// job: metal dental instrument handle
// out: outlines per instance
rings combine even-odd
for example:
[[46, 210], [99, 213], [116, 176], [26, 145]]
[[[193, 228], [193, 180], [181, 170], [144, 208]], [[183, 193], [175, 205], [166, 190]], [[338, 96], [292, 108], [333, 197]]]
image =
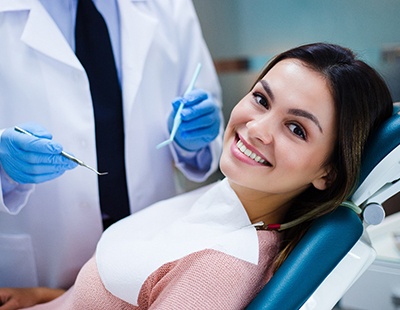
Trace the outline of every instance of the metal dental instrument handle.
[[[62, 151], [61, 154], [63, 156], [73, 161], [79, 165], [85, 167], [90, 170], [94, 172], [98, 175], [105, 175], [109, 173], [107, 172], [98, 172], [97, 170], [90, 166], [84, 163], [84, 162], [70, 154], [66, 152]], [[15, 126], [14, 129], [19, 132], [30, 136], [34, 136], [34, 135], [27, 131], [17, 126]]]
[[92, 167], [84, 163], [84, 162], [70, 154], [63, 151], [62, 150], [61, 155], [62, 155], [67, 158], [75, 162], [79, 165], [85, 167], [90, 170], [94, 172], [99, 176], [106, 175], [109, 173], [107, 172], [100, 172], [95, 169]]
[[[184, 102], [181, 102], [181, 103], [178, 109], [173, 122], [173, 126], [170, 135], [169, 139], [166, 140], [157, 145], [156, 148], [159, 149], [169, 144], [173, 141], [178, 128], [181, 123], [181, 112], [184, 106]], [[191, 81], [183, 96], [186, 96], [189, 92], [193, 90], [193, 89], [201, 68], [201, 63], [198, 63], [198, 64], [195, 71]]]

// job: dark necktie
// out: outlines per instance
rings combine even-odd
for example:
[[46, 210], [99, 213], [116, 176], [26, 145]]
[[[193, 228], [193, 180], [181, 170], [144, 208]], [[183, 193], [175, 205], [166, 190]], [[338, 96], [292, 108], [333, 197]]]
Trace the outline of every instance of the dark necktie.
[[100, 197], [100, 202], [102, 213], [108, 215], [114, 222], [130, 214], [126, 181], [124, 147], [124, 134], [121, 90], [118, 79], [110, 38], [105, 21], [94, 5], [92, 0], [79, 0], [78, 4], [75, 31], [76, 53], [88, 76], [94, 111], [98, 169], [100, 171], [108, 171], [107, 175], [98, 177]]

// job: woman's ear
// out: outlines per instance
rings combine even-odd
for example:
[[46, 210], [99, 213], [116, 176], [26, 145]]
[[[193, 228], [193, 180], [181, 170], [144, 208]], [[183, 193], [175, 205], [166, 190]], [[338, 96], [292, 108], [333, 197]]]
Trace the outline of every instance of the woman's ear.
[[319, 177], [315, 179], [312, 183], [315, 188], [319, 190], [324, 190], [331, 186], [334, 181], [336, 178], [336, 172], [331, 166], [327, 166], [325, 169], [325, 172]]

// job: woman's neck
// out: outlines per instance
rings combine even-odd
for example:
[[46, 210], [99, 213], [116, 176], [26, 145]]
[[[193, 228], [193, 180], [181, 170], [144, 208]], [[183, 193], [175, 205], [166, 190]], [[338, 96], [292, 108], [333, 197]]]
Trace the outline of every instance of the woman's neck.
[[229, 181], [231, 187], [235, 192], [245, 209], [248, 215], [250, 220], [253, 224], [261, 221], [265, 224], [269, 224], [282, 223], [288, 209], [289, 209], [292, 200], [298, 193], [291, 195], [270, 194], [245, 187]]

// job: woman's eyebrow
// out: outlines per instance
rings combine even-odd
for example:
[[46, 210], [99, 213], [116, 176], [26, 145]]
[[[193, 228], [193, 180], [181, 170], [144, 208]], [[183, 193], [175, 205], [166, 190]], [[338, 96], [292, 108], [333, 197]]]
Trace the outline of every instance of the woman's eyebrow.
[[268, 82], [267, 82], [264, 80], [260, 80], [260, 84], [261, 84], [265, 91], [268, 95], [270, 97], [271, 101], [274, 101], [274, 96], [272, 92], [270, 87], [269, 86]]
[[[289, 109], [288, 113], [297, 116], [304, 117], [310, 120], [315, 123], [316, 127], [317, 126], [321, 133], [323, 133], [322, 127], [321, 126], [317, 118], [312, 114], [304, 110], [300, 109]], [[259, 81], [265, 91], [268, 95], [270, 97], [271, 101], [274, 101], [274, 96], [270, 87], [267, 81], [263, 80]]]
[[288, 113], [297, 116], [304, 117], [310, 120], [315, 123], [315, 124], [319, 129], [322, 134], [323, 132], [323, 131], [317, 118], [312, 114], [304, 110], [300, 109], [290, 109], [289, 108]]

